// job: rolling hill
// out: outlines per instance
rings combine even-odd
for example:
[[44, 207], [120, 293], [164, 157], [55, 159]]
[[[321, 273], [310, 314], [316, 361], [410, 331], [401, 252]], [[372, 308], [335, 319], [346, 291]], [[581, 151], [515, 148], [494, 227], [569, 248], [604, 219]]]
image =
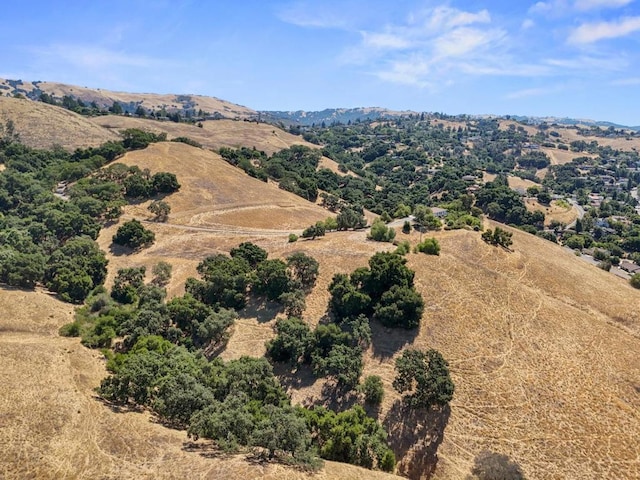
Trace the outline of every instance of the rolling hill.
[[80, 147], [96, 146], [111, 140], [116, 140], [120, 137], [115, 133], [93, 123], [85, 117], [59, 107], [23, 99], [4, 97], [0, 96], [0, 124], [4, 125], [9, 120], [14, 121], [15, 129], [24, 144], [36, 148], [51, 148], [58, 145], [71, 150]]
[[[390, 330], [373, 323], [373, 344], [365, 353], [365, 375], [381, 375], [386, 395], [377, 416], [389, 431], [389, 440], [399, 460], [397, 473], [411, 478], [458, 479], [466, 478], [477, 454], [486, 449], [510, 455], [530, 478], [610, 478], [631, 479], [640, 477], [637, 443], [640, 433], [640, 293], [615, 276], [587, 264], [559, 246], [514, 229], [512, 250], [495, 248], [481, 241], [479, 232], [459, 230], [434, 233], [443, 248], [439, 257], [409, 253], [409, 266], [416, 271], [416, 285], [427, 305], [419, 331]], [[77, 339], [58, 337], [57, 329], [72, 319], [72, 308], [43, 291], [29, 292], [3, 287], [0, 291], [0, 352], [2, 356], [0, 400], [0, 476], [4, 478], [387, 478], [391, 476], [330, 462], [315, 476], [279, 465], [262, 465], [216, 451], [207, 442], [190, 443], [185, 433], [159, 425], [147, 412], [118, 411], [99, 401], [93, 390], [105, 374], [103, 355], [81, 346]], [[314, 241], [287, 242], [287, 235], [329, 215], [319, 207], [267, 183], [252, 178], [223, 161], [216, 153], [179, 143], [162, 142], [127, 154], [119, 161], [151, 170], [175, 172], [183, 188], [165, 198], [172, 208], [168, 224], [144, 223], [157, 234], [154, 246], [134, 253], [111, 247], [111, 236], [124, 219], [148, 217], [145, 203], [127, 205], [123, 219], [102, 230], [98, 241], [109, 257], [109, 281], [121, 266], [150, 266], [162, 259], [174, 265], [169, 296], [180, 294], [185, 278], [195, 275], [198, 262], [209, 253], [224, 252], [246, 240], [267, 249], [272, 258], [284, 257], [300, 250], [320, 261], [320, 278], [308, 299], [304, 319], [314, 326], [326, 316], [329, 283], [335, 273], [347, 273], [365, 265], [373, 253], [394, 248], [389, 244], [367, 241], [365, 231], [334, 232]], [[449, 362], [457, 391], [449, 409], [418, 414], [405, 411], [392, 387], [394, 359], [408, 346], [438, 349]], [[135, 126], [185, 129], [170, 131], [170, 136], [188, 135], [210, 148], [223, 145], [276, 149], [296, 143], [281, 130], [247, 122], [205, 122], [203, 128], [120, 117], [99, 117], [71, 127], [59, 143], [72, 149], [86, 128], [104, 132]], [[223, 358], [263, 354], [279, 311], [274, 305], [249, 303], [237, 321]], [[296, 404], [346, 405], [353, 399], [336, 396], [306, 371], [297, 377], [280, 369], [281, 378]], [[63, 109], [6, 97], [7, 105], [20, 105], [23, 112], [44, 107], [35, 125], [45, 131]], [[398, 238], [418, 243], [419, 233], [398, 234]], [[20, 113], [9, 113], [17, 127]]]
[[126, 112], [133, 113], [138, 105], [150, 110], [160, 110], [164, 108], [167, 112], [181, 112], [202, 110], [213, 116], [224, 118], [254, 118], [258, 113], [246, 107], [213, 97], [208, 96], [181, 94], [161, 94], [117, 92], [106, 90], [83, 87], [53, 82], [30, 81], [0, 79], [0, 92], [5, 92], [5, 95], [14, 95], [19, 94], [35, 100], [45, 93], [59, 100], [66, 95], [82, 101], [87, 104], [94, 102], [100, 107], [110, 107], [115, 102], [119, 102]]

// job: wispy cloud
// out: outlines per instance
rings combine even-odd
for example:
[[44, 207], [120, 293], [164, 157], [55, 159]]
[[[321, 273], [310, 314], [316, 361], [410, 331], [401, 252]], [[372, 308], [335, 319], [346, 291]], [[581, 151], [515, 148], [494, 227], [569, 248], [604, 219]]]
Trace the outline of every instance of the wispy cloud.
[[507, 94], [505, 98], [509, 100], [515, 100], [523, 98], [543, 96], [558, 92], [562, 88], [555, 86], [550, 87], [545, 87], [524, 89], [515, 91]]
[[456, 71], [483, 75], [489, 68], [494, 73], [497, 69], [493, 68], [495, 49], [499, 49], [506, 39], [507, 31], [493, 25], [489, 10], [467, 11], [445, 6], [440, 6], [435, 8], [418, 11], [410, 15], [405, 23], [385, 26], [382, 30], [361, 31], [361, 43], [347, 50], [341, 59], [345, 62], [369, 66], [374, 75], [385, 81], [422, 87], [428, 87], [448, 82], [447, 76]]
[[581, 56], [566, 58], [549, 58], [542, 60], [544, 64], [562, 69], [577, 71], [621, 71], [625, 69], [629, 66], [629, 62], [624, 56], [616, 55], [610, 55], [606, 57], [598, 57], [594, 56], [580, 55]]
[[277, 11], [277, 17], [284, 22], [302, 27], [325, 28], [346, 28], [348, 24], [345, 15], [338, 10], [321, 6], [307, 2], [299, 2], [288, 4]]
[[47, 47], [36, 47], [31, 49], [33, 53], [42, 59], [46, 59], [50, 63], [59, 62], [81, 68], [105, 70], [116, 66], [147, 68], [162, 66], [168, 66], [165, 60], [150, 57], [143, 55], [133, 54], [122, 50], [110, 49], [100, 46], [65, 44], [55, 44]]
[[568, 38], [569, 44], [587, 44], [596, 42], [602, 40], [623, 37], [640, 30], [640, 16], [635, 16], [631, 17], [624, 17], [617, 20], [591, 23], [584, 23], [572, 31]]
[[375, 49], [404, 49], [412, 46], [412, 41], [404, 36], [391, 33], [381, 32], [383, 33], [369, 32], [361, 31], [363, 45]]
[[615, 86], [635, 86], [640, 85], [640, 77], [631, 77], [629, 78], [625, 78], [614, 80], [610, 82], [610, 85]]
[[584, 11], [587, 10], [599, 9], [610, 8], [618, 8], [626, 6], [633, 2], [633, 0], [575, 0], [574, 5], [576, 9]]
[[593, 10], [614, 9], [626, 6], [635, 0], [575, 0], [571, 1], [567, 0], [548, 0], [546, 1], [539, 1], [530, 7], [529, 13], [534, 14], [554, 14], [556, 15], [568, 13], [575, 11], [583, 12]]
[[521, 29], [526, 30], [527, 30], [534, 27], [535, 26], [535, 22], [533, 20], [529, 19], [525, 19], [522, 23], [521, 25]]

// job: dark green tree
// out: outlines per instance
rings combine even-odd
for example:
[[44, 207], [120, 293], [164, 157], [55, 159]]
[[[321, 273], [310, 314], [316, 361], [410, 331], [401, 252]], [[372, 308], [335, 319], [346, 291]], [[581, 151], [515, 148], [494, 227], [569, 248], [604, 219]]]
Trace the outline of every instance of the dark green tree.
[[154, 201], [148, 206], [148, 210], [155, 216], [154, 220], [161, 222], [166, 222], [170, 213], [171, 209], [170, 205], [166, 202], [161, 200], [162, 201]]
[[251, 268], [255, 268], [262, 262], [266, 260], [268, 255], [267, 251], [250, 242], [243, 242], [238, 247], [231, 249], [230, 254], [232, 258], [240, 258], [245, 260]]
[[273, 260], [266, 260], [259, 264], [256, 271], [256, 281], [254, 287], [258, 293], [263, 294], [270, 300], [276, 300], [284, 293], [289, 291], [291, 283], [291, 277], [288, 271], [286, 263], [278, 258]]
[[312, 288], [314, 286], [319, 273], [319, 262], [312, 257], [301, 252], [297, 252], [287, 257], [287, 265], [289, 268], [293, 279], [299, 282], [303, 289], [307, 290]]
[[141, 222], [135, 219], [126, 222], [121, 226], [118, 229], [116, 233], [112, 238], [114, 243], [135, 249], [141, 247], [145, 247], [151, 245], [155, 239], [155, 235], [152, 231], [145, 229]]
[[435, 405], [444, 406], [453, 398], [454, 386], [449, 374], [448, 365], [439, 352], [431, 348], [428, 352], [412, 349], [407, 349], [396, 360], [395, 367], [397, 375], [393, 382], [393, 387], [400, 393], [410, 392], [404, 398], [409, 405], [415, 408], [427, 408]]

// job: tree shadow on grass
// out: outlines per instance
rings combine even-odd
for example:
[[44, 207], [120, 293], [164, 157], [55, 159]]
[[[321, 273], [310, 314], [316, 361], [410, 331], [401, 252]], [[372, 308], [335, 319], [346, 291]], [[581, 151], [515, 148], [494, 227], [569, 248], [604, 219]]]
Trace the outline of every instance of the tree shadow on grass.
[[388, 432], [390, 445], [397, 458], [402, 458], [397, 467], [397, 473], [412, 479], [430, 479], [434, 474], [438, 460], [437, 451], [444, 438], [444, 432], [449, 420], [451, 410], [449, 406], [416, 409], [408, 407], [403, 401], [397, 400], [384, 418], [383, 424]]
[[216, 446], [215, 442], [211, 441], [204, 441], [187, 441], [183, 442], [182, 450], [186, 452], [197, 453], [205, 458], [214, 459], [222, 459], [229, 458], [233, 455], [226, 452]]
[[273, 320], [283, 311], [283, 307], [279, 303], [267, 300], [263, 297], [249, 296], [248, 300], [245, 307], [239, 311], [239, 318], [256, 318], [259, 323], [266, 323]]
[[310, 365], [303, 364], [293, 365], [286, 363], [274, 363], [273, 366], [274, 373], [278, 378], [283, 387], [288, 391], [292, 389], [297, 389], [309, 387], [316, 382], [316, 378]]
[[117, 243], [112, 242], [109, 246], [109, 252], [114, 256], [126, 256], [136, 252], [137, 250], [126, 246], [115, 244]]
[[409, 330], [401, 328], [388, 328], [373, 319], [370, 323], [372, 334], [372, 346], [373, 356], [379, 359], [387, 359], [391, 357], [396, 353], [406, 346], [412, 344], [419, 332], [419, 328], [415, 328]]

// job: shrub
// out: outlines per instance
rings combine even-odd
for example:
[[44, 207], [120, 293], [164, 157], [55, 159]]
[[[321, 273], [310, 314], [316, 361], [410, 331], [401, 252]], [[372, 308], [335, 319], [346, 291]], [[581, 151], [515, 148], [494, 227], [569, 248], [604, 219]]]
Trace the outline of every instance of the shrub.
[[155, 234], [151, 231], [147, 229], [146, 230], [139, 220], [133, 219], [119, 227], [116, 233], [112, 238], [114, 243], [135, 249], [141, 247], [151, 245], [155, 240]]
[[297, 241], [298, 240], [298, 236], [296, 234], [292, 233], [290, 235], [289, 233], [288, 241], [289, 243], [293, 243]]
[[368, 238], [375, 241], [384, 242], [391, 242], [395, 237], [395, 230], [392, 228], [386, 226], [384, 222], [380, 219], [376, 219], [373, 223]]
[[631, 286], [637, 289], [640, 289], [640, 275], [638, 272], [631, 277], [629, 281]]
[[366, 377], [364, 383], [360, 386], [360, 390], [364, 395], [366, 404], [367, 403], [376, 405], [380, 404], [384, 396], [384, 390], [381, 378], [376, 375], [371, 375]]
[[438, 241], [434, 238], [427, 238], [417, 245], [415, 249], [416, 253], [421, 252], [430, 255], [439, 255], [440, 251], [440, 246]]

